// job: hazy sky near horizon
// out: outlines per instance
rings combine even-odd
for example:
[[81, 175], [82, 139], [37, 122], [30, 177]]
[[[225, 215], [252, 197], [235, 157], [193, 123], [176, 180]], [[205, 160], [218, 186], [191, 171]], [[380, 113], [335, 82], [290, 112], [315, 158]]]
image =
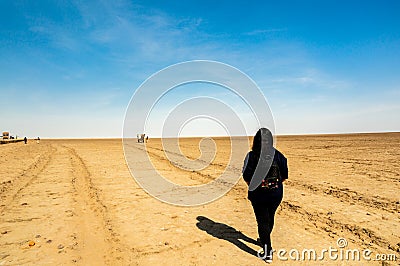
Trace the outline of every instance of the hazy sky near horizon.
[[[189, 60], [210, 60], [222, 62], [238, 68], [254, 80], [267, 98], [275, 120], [276, 134], [340, 133], [400, 131], [400, 1], [172, 1], [0, 1], [0, 129], [22, 136], [37, 137], [121, 137], [125, 111], [134, 92], [149, 76], [170, 65]], [[187, 97], [202, 95], [226, 100], [241, 113], [242, 109], [236, 98], [218, 90], [194, 86], [187, 89]], [[183, 129], [184, 135], [222, 135], [221, 126], [204, 119]], [[159, 108], [168, 108], [168, 97]], [[249, 128], [250, 133], [254, 134], [256, 128]], [[176, 99], [172, 93], [169, 98]]]

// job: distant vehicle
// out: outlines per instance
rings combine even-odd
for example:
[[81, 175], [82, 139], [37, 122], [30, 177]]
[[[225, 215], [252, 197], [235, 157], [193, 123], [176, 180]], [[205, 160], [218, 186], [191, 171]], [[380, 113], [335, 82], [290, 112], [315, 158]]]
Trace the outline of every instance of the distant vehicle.
[[8, 132], [3, 132], [2, 137], [3, 135], [3, 139], [9, 139], [10, 137], [10, 133]]
[[137, 142], [140, 143], [144, 143], [145, 138], [145, 134], [137, 134]]

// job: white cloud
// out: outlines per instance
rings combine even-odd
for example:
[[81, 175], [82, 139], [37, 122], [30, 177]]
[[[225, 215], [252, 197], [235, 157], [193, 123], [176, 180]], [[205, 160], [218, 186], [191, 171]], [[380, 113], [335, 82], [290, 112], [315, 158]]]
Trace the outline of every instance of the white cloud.
[[254, 35], [259, 35], [263, 36], [268, 35], [273, 33], [284, 32], [288, 30], [285, 28], [274, 28], [272, 29], [258, 29], [243, 33], [245, 34], [243, 35], [256, 36]]

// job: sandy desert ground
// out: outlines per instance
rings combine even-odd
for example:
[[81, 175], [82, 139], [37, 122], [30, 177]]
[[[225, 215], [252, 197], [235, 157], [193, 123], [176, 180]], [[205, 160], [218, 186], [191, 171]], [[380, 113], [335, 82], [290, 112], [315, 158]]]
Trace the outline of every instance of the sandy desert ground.
[[[196, 207], [179, 207], [160, 202], [142, 190], [131, 176], [125, 161], [121, 140], [117, 139], [99, 140], [42, 140], [39, 145], [35, 142], [0, 145], [0, 265], [227, 265], [266, 265], [255, 256], [258, 249], [256, 224], [251, 204], [247, 199], [247, 187], [243, 180], [239, 181], [229, 193], [212, 203]], [[373, 260], [376, 254], [395, 254], [397, 261], [349, 261], [352, 265], [399, 265], [400, 258], [400, 133], [381, 134], [330, 135], [320, 136], [286, 136], [278, 137], [277, 147], [288, 157], [290, 178], [285, 184], [284, 200], [278, 210], [272, 238], [274, 249], [296, 250], [313, 249], [319, 252], [330, 247], [340, 249], [335, 241], [340, 238], [345, 238], [349, 244], [341, 250], [356, 249], [373, 251], [370, 256]], [[225, 169], [230, 147], [228, 139], [216, 139], [217, 154], [210, 167], [199, 171], [189, 172], [178, 168], [166, 158], [159, 140], [150, 139], [146, 149], [155, 167], [163, 174], [175, 182], [192, 185], [205, 183], [217, 177]], [[200, 154], [197, 139], [181, 139], [181, 148], [186, 157], [197, 158]], [[287, 262], [275, 257], [273, 265], [309, 265], [310, 261], [295, 261], [286, 254]], [[347, 260], [331, 260], [326, 254], [325, 259], [312, 264], [347, 265]], [[143, 152], [144, 144], [132, 144], [131, 151]], [[237, 173], [241, 171], [242, 161], [238, 161], [230, 171]]]

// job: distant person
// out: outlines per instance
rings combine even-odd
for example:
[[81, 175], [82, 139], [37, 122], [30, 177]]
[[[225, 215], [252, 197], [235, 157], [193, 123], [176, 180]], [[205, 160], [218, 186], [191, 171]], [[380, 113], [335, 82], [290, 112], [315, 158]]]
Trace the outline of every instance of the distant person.
[[[273, 140], [271, 132], [265, 128], [259, 129], [254, 137], [252, 149], [246, 156], [243, 168], [243, 178], [249, 186], [254, 176], [254, 172], [260, 173], [260, 169], [263, 176], [262, 182], [253, 190], [248, 192], [248, 199], [251, 201], [257, 222], [258, 227], [259, 241], [263, 249], [263, 253], [262, 258], [268, 263], [272, 262], [273, 256], [273, 249], [271, 243], [271, 234], [274, 224], [274, 219], [275, 213], [283, 198], [283, 186], [282, 182], [288, 178], [288, 173], [287, 160], [284, 155], [273, 147]], [[272, 155], [274, 154], [271, 166], [268, 170], [268, 154]], [[264, 158], [260, 158], [261, 150]], [[256, 169], [260, 161], [260, 168]], [[269, 161], [271, 163], [272, 156]], [[265, 166], [263, 171], [263, 166]]]
[[40, 139], [41, 138], [37, 137], [37, 144], [41, 143], [40, 142]]
[[146, 138], [146, 144], [148, 141], [149, 137], [147, 135]]
[[27, 144], [27, 137], [24, 137], [24, 143]]

